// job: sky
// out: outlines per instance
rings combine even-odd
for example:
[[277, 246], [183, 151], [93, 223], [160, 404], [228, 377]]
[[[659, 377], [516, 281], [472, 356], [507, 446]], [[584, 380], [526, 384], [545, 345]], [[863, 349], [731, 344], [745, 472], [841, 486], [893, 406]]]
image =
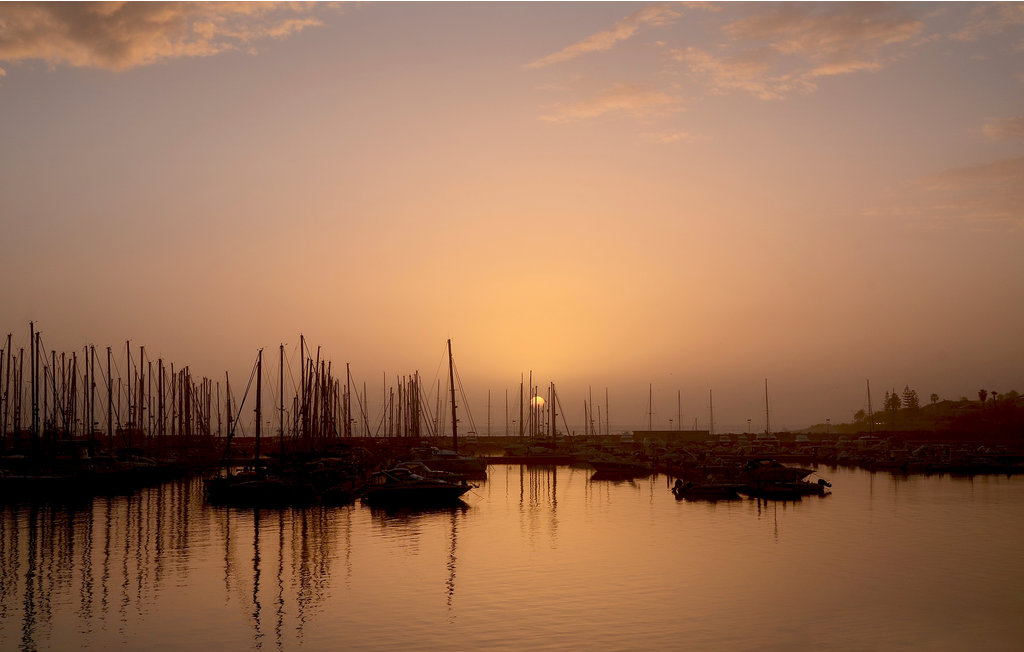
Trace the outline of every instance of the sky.
[[427, 387], [444, 381], [449, 337], [476, 431], [495, 434], [505, 432], [505, 401], [516, 407], [522, 374], [544, 389], [554, 381], [569, 424], [581, 424], [590, 393], [613, 429], [708, 427], [712, 396], [716, 431], [764, 430], [766, 379], [773, 431], [848, 420], [866, 405], [868, 380], [876, 408], [886, 391], [910, 386], [923, 397], [976, 398], [978, 390], [1024, 389], [1024, 4], [580, 3], [126, 3], [0, 3], [0, 330], [13, 333], [13, 348], [27, 347], [30, 320], [42, 333], [44, 347], [61, 353], [111, 345], [123, 361], [125, 343], [212, 379], [246, 377], [261, 346], [275, 365], [279, 343], [297, 361], [299, 336], [369, 389], [371, 408], [396, 377], [418, 371]]

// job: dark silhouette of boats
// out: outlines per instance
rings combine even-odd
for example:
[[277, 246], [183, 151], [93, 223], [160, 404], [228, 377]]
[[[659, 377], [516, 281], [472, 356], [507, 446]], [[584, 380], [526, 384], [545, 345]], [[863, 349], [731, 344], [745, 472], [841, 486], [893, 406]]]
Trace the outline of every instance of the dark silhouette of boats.
[[[316, 493], [311, 485], [294, 479], [267, 475], [266, 460], [260, 456], [260, 443], [262, 414], [261, 399], [262, 369], [262, 349], [259, 349], [254, 369], [256, 402], [255, 450], [251, 468], [241, 473], [232, 474], [230, 466], [226, 465], [226, 475], [218, 475], [207, 479], [205, 485], [207, 501], [214, 504], [248, 507], [281, 507], [292, 505], [312, 503], [316, 498]], [[227, 446], [230, 447], [233, 431], [229, 433]], [[225, 449], [225, 460], [228, 460], [228, 449]]]
[[829, 493], [830, 483], [822, 479], [812, 483], [805, 480], [815, 471], [811, 469], [786, 466], [773, 459], [763, 460], [749, 460], [744, 470], [746, 480], [739, 492], [751, 497], [772, 500], [799, 500], [804, 496], [812, 495], [823, 496]]
[[[429, 468], [420, 460], [373, 473], [368, 484], [363, 493], [362, 499], [366, 504], [382, 506], [429, 506], [449, 504], [459, 501], [460, 497], [473, 488], [461, 475], [455, 475], [443, 470]], [[451, 339], [448, 343], [450, 383], [452, 388], [451, 397], [451, 406], [454, 454], [450, 459], [461, 457], [457, 455], [457, 412], [454, 387], [454, 365], [451, 348]]]
[[266, 477], [255, 472], [250, 471], [227, 476], [219, 476], [208, 479], [206, 485], [207, 499], [214, 504], [250, 507], [280, 507], [313, 503], [317, 496], [312, 486], [296, 484], [280, 478]]
[[462, 455], [452, 450], [440, 449], [436, 447], [421, 447], [412, 449], [412, 461], [420, 462], [432, 470], [460, 474], [472, 477], [486, 477], [487, 460], [477, 456]]
[[702, 483], [696, 484], [692, 482], [677, 479], [671, 490], [677, 500], [703, 501], [736, 500], [741, 498], [740, 493], [743, 485], [719, 483]]
[[367, 504], [379, 506], [434, 506], [455, 503], [474, 486], [463, 480], [449, 480], [438, 477], [427, 477], [403, 466], [373, 473], [369, 484], [364, 491], [362, 499]]
[[654, 471], [653, 467], [644, 461], [615, 456], [599, 456], [587, 460], [588, 464], [595, 469], [595, 475], [600, 473], [602, 477], [645, 477], [651, 475]]

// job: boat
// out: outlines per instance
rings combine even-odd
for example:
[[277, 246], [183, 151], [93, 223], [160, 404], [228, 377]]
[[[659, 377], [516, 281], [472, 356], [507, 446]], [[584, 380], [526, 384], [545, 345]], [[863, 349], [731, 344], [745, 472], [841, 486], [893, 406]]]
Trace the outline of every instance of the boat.
[[[205, 484], [206, 498], [212, 504], [249, 507], [279, 507], [298, 504], [307, 504], [315, 501], [316, 495], [314, 489], [308, 484], [289, 479], [267, 475], [265, 461], [260, 455], [261, 426], [262, 416], [261, 388], [262, 382], [262, 349], [259, 349], [254, 369], [256, 382], [255, 391], [256, 398], [255, 417], [255, 449], [251, 469], [238, 474], [232, 474], [229, 465], [226, 470], [226, 475], [217, 475], [206, 480]], [[229, 447], [234, 430], [228, 436]], [[230, 457], [225, 450], [225, 461]]]
[[[444, 470], [430, 468], [421, 462], [414, 462], [373, 473], [362, 497], [363, 502], [371, 505], [390, 506], [420, 506], [450, 504], [456, 502], [474, 486], [461, 479], [450, 478]], [[454, 385], [454, 366], [451, 349], [451, 339], [448, 343], [450, 381], [452, 389], [451, 396], [451, 405], [454, 448], [457, 452], [457, 418]]]
[[433, 470], [475, 476], [486, 476], [487, 460], [481, 457], [462, 455], [452, 450], [440, 449], [432, 446], [412, 449], [412, 461], [421, 462]]
[[255, 472], [245, 472], [227, 476], [218, 476], [208, 479], [205, 484], [207, 500], [212, 504], [242, 507], [281, 507], [314, 503], [316, 496], [312, 487], [289, 482], [279, 478], [269, 478]]
[[689, 481], [685, 482], [678, 478], [671, 490], [677, 500], [703, 500], [708, 501], [740, 499], [740, 485], [716, 483], [695, 484]]
[[587, 460], [588, 464], [595, 469], [596, 472], [608, 477], [613, 476], [644, 477], [653, 474], [653, 468], [647, 463], [637, 460], [614, 456], [599, 456]]
[[474, 486], [463, 480], [455, 481], [442, 479], [438, 477], [426, 477], [406, 467], [401, 466], [373, 473], [369, 484], [363, 494], [362, 499], [366, 504], [382, 506], [420, 506], [450, 504], [457, 501]]

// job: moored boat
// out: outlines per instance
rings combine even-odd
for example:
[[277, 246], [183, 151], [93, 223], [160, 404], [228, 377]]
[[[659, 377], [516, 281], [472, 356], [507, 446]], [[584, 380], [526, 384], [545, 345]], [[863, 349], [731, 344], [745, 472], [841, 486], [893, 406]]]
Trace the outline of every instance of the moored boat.
[[704, 500], [708, 501], [725, 500], [735, 500], [740, 498], [739, 493], [740, 485], [716, 483], [710, 483], [696, 484], [692, 482], [684, 482], [678, 478], [671, 491], [677, 500]]
[[451, 481], [433, 477], [425, 477], [405, 467], [397, 467], [383, 471], [375, 472], [362, 497], [363, 502], [373, 505], [390, 505], [417, 506], [455, 503], [474, 486], [464, 481]]

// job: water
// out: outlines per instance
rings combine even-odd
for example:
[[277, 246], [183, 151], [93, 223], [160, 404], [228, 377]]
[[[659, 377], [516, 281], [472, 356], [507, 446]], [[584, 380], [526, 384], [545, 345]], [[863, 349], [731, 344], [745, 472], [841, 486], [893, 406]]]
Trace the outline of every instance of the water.
[[1024, 477], [899, 477], [843, 469], [819, 471], [834, 483], [834, 495], [791, 503], [744, 501], [712, 503], [676, 502], [664, 476], [625, 482], [591, 481], [587, 469], [514, 466], [490, 466], [488, 480], [466, 497], [467, 508], [391, 513], [362, 506], [260, 511], [207, 507], [199, 480], [177, 481], [127, 497], [99, 497], [76, 506], [12, 505], [0, 507], [0, 649], [145, 649], [150, 650], [235, 649], [638, 649], [743, 650], [801, 649], [1014, 650], [1024, 649], [1024, 556], [1019, 549], [1024, 526]]

